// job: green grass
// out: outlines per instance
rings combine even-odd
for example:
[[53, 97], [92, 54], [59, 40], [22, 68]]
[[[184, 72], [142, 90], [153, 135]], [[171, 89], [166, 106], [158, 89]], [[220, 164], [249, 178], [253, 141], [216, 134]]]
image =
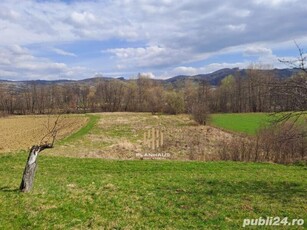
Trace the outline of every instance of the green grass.
[[94, 127], [95, 127], [97, 123], [100, 118], [100, 116], [91, 114], [86, 116], [90, 119], [89, 120], [85, 126], [80, 129], [76, 132], [62, 140], [61, 140], [57, 143], [61, 145], [72, 141], [77, 140], [89, 133], [93, 128]]
[[27, 194], [19, 193], [18, 188], [27, 156], [26, 152], [0, 156], [0, 221], [0, 229], [86, 229], [90, 228], [121, 229], [235, 229], [241, 228], [244, 218], [256, 218], [270, 216], [275, 216], [293, 218], [304, 218], [306, 228], [307, 216], [307, 175], [306, 166], [289, 166], [270, 164], [227, 162], [214, 162], [140, 161], [110, 161], [98, 159], [84, 159], [44, 156], [44, 152], [38, 159], [39, 165], [37, 172], [33, 191]]
[[217, 127], [227, 130], [243, 133], [251, 135], [255, 135], [258, 129], [263, 125], [267, 124], [271, 117], [267, 116], [269, 115], [265, 113], [233, 113], [228, 114], [213, 114], [211, 118], [211, 124]]

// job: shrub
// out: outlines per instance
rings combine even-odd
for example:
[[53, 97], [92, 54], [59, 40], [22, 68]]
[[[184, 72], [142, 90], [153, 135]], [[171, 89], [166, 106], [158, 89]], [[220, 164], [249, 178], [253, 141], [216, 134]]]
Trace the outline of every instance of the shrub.
[[266, 162], [284, 163], [283, 164], [307, 160], [306, 152], [307, 146], [306, 125], [299, 125], [292, 122], [288, 122], [272, 126], [265, 127], [260, 130], [255, 138], [251, 137], [240, 137], [234, 138], [230, 141], [221, 143], [219, 154], [221, 160], [245, 161]]
[[209, 117], [208, 109], [206, 105], [198, 104], [194, 104], [192, 107], [192, 113], [191, 113], [193, 120], [195, 120], [198, 124], [202, 125], [206, 125], [207, 122]]

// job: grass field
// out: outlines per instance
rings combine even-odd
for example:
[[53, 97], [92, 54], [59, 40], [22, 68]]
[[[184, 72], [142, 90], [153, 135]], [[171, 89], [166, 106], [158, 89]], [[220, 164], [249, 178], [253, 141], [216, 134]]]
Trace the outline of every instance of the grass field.
[[211, 117], [211, 121], [210, 123], [216, 127], [221, 128], [225, 130], [228, 130], [241, 133], [245, 133], [251, 135], [255, 135], [257, 131], [261, 126], [266, 124], [270, 121], [271, 117], [267, 116], [269, 115], [265, 113], [245, 113], [237, 114], [239, 113], [233, 114], [235, 113], [231, 114], [213, 114]]
[[307, 179], [306, 166], [285, 166], [281, 165], [229, 162], [206, 162], [150, 161], [114, 161], [98, 159], [88, 159], [57, 157], [53, 157], [41, 155], [39, 159], [39, 166], [36, 176], [35, 185], [32, 193], [22, 194], [17, 191], [27, 156], [26, 152], [0, 156], [0, 165], [8, 167], [0, 167], [0, 229], [104, 229], [238, 229], [242, 224], [244, 218], [256, 218], [270, 216], [275, 216], [293, 218], [304, 218], [306, 228], [307, 216]]
[[[6, 153], [2, 152], [0, 156], [0, 229], [212, 229], [239, 229], [245, 218], [286, 217], [290, 220], [303, 218], [307, 228], [307, 166], [230, 162], [201, 162], [185, 160], [210, 160], [222, 140], [230, 139], [235, 135], [210, 127], [199, 126], [186, 115], [152, 115], [148, 113], [102, 113], [78, 117], [79, 125], [66, 131], [53, 149], [44, 150], [40, 155], [33, 192], [25, 194], [19, 193], [18, 189], [27, 156], [27, 151]], [[215, 114], [212, 119], [214, 125], [237, 132], [253, 134], [259, 125], [266, 120], [265, 114]], [[165, 137], [163, 151], [171, 154], [170, 160], [137, 160], [136, 154], [148, 151], [142, 144], [144, 132], [156, 127], [163, 131]], [[46, 122], [40, 117], [12, 117], [11, 125], [17, 120], [19, 125], [0, 129], [0, 136], [5, 138], [1, 143], [30, 137], [24, 146], [34, 142], [33, 134], [27, 132], [16, 134], [17, 130], [31, 130], [31, 123], [40, 124]], [[0, 119], [1, 125], [8, 125], [9, 119]], [[66, 118], [76, 118], [74, 114]], [[117, 159], [131, 159], [125, 161]], [[68, 125], [72, 120], [67, 120]]]

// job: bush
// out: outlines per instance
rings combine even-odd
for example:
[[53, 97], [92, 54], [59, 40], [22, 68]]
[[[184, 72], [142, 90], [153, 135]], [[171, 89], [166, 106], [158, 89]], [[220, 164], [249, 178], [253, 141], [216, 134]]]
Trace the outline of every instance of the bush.
[[192, 113], [191, 113], [193, 120], [195, 120], [198, 124], [202, 125], [206, 125], [207, 121], [208, 121], [209, 115], [208, 111], [207, 106], [203, 105], [195, 104], [192, 107]]
[[233, 138], [231, 141], [222, 143], [219, 153], [221, 160], [248, 161], [262, 162], [289, 163], [300, 161], [306, 162], [307, 158], [306, 153], [307, 146], [306, 125], [299, 125], [292, 122], [288, 122], [286, 123], [280, 124], [263, 128], [260, 130], [255, 138], [251, 137], [241, 137]]
[[261, 145], [263, 151], [267, 160], [279, 163], [288, 163], [306, 159], [307, 138], [306, 133], [306, 126], [303, 124], [297, 124], [288, 121], [288, 122], [280, 124], [270, 127], [262, 129], [258, 134], [258, 138]]

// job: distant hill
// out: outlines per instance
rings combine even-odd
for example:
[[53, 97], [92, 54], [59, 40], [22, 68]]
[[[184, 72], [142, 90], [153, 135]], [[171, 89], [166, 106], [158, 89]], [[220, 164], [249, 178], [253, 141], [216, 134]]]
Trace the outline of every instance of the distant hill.
[[[205, 80], [212, 85], [215, 86], [219, 85], [222, 80], [229, 75], [238, 75], [243, 77], [247, 75], [247, 69], [232, 68], [224, 68], [211, 73], [205, 74], [200, 74], [191, 76], [189, 75], [180, 75], [169, 78], [164, 80], [156, 79], [164, 84], [171, 84], [175, 87], [179, 87], [183, 86], [184, 81], [189, 79], [195, 81]], [[106, 81], [114, 79], [110, 77], [105, 77], [101, 75], [97, 75], [96, 77], [79, 80], [40, 80], [18, 81], [0, 80], [0, 83], [5, 83], [11, 85], [39, 84], [40, 85], [60, 84], [61, 85], [65, 84], [76, 83], [90, 85], [94, 85], [101, 81], [107, 80]], [[299, 69], [274, 69], [270, 70], [260, 70], [266, 75], [271, 75], [273, 74], [278, 77], [283, 78], [287, 78], [300, 71]], [[121, 81], [129, 81], [126, 79], [121, 77], [119, 78], [115, 78]]]
[[43, 85], [54, 84], [60, 84], [64, 83], [77, 82], [73, 80], [26, 80], [18, 81], [2, 80], [0, 78], [0, 83], [3, 82], [3, 83], [18, 84], [16, 85], [21, 84], [32, 84], [30, 83], [35, 84]]
[[[99, 76], [101, 77], [96, 77], [79, 80], [70, 80], [66, 79], [60, 80], [27, 80], [19, 81], [1, 80], [0, 78], [0, 83], [3, 83], [11, 85], [27, 85], [31, 84], [44, 85], [50, 85], [55, 84], [59, 85], [72, 84], [78, 84], [93, 85], [100, 81], [109, 80], [115, 79], [110, 77], [105, 77]], [[117, 78], [120, 80], [125, 80], [122, 78]]]
[[[181, 81], [182, 82], [189, 79], [190, 80], [196, 81], [205, 80], [212, 85], [216, 86], [219, 85], [222, 80], [226, 77], [230, 75], [238, 75], [242, 77], [248, 76], [247, 75], [248, 71], [247, 69], [231, 68], [224, 68], [211, 73], [205, 74], [200, 74], [191, 76], [187, 75], [179, 75], [165, 80], [165, 81], [174, 85], [177, 86], [181, 85]], [[287, 78], [300, 71], [299, 69], [274, 69], [270, 70], [258, 70], [262, 72], [263, 72], [264, 75], [274, 75], [281, 78]]]

